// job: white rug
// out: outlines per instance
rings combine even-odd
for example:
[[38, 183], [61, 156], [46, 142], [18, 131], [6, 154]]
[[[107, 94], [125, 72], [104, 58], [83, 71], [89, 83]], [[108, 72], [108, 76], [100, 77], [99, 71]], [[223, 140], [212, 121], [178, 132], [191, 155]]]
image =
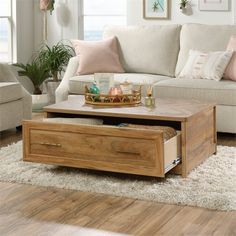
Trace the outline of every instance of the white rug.
[[106, 172], [79, 170], [77, 169], [52, 166], [40, 164], [26, 163], [22, 161], [22, 142], [17, 143], [0, 149], [0, 181], [5, 182], [12, 182], [29, 184], [43, 186], [49, 186], [82, 191], [102, 193], [111, 195], [128, 197], [172, 204], [195, 206], [220, 210], [236, 210], [236, 148], [223, 146], [218, 146], [218, 153], [208, 159], [201, 165], [189, 174], [186, 179], [176, 175], [168, 175], [166, 179], [142, 177], [128, 175], [116, 174]]

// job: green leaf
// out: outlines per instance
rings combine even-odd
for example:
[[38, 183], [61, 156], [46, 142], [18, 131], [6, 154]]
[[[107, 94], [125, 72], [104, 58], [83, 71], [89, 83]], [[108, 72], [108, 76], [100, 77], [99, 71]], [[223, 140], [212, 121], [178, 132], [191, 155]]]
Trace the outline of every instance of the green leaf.
[[51, 47], [50, 46], [46, 44], [41, 47], [41, 48], [38, 53], [39, 53], [38, 57], [40, 62], [46, 64], [49, 71], [51, 78], [52, 76], [56, 82], [58, 79], [58, 74], [62, 74], [61, 73], [68, 64], [70, 58], [74, 56], [75, 54], [73, 47], [70, 46], [62, 43], [63, 42], [59, 42]]
[[35, 88], [40, 86], [46, 79], [50, 77], [49, 71], [46, 64], [39, 61], [35, 59], [30, 63], [28, 63], [25, 65], [21, 63], [14, 64], [14, 66], [19, 67], [21, 70], [18, 71], [19, 76], [25, 76], [29, 78], [32, 82]]

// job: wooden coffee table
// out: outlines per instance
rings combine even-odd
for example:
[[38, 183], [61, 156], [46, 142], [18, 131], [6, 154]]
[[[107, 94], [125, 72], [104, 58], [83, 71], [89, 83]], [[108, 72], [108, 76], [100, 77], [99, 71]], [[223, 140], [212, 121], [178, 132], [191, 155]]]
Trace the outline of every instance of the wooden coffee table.
[[[40, 121], [23, 121], [24, 160], [27, 161], [44, 163], [75, 167], [144, 175], [162, 177], [169, 171], [186, 177], [188, 173], [216, 151], [216, 109], [215, 104], [204, 103], [199, 101], [187, 100], [157, 99], [155, 108], [149, 109], [142, 105], [133, 107], [97, 107], [85, 105], [83, 96], [72, 96], [69, 100], [45, 107], [44, 110], [46, 118], [59, 117], [70, 117], [99, 118], [104, 120], [105, 126], [93, 126], [73, 124], [62, 124]], [[114, 126], [120, 123], [130, 123], [150, 125], [161, 125], [170, 126], [178, 130], [178, 136], [167, 142], [163, 140], [163, 133], [154, 130], [134, 129], [130, 129]]]

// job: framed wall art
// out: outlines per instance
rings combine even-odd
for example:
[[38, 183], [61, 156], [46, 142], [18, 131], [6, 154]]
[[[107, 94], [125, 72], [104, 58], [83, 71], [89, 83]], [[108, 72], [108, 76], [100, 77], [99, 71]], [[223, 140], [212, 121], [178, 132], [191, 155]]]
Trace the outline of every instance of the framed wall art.
[[229, 0], [199, 0], [199, 10], [202, 11], [229, 11]]
[[170, 8], [169, 0], [143, 0], [143, 18], [146, 19], [168, 19], [169, 17], [169, 10], [170, 12], [169, 6]]

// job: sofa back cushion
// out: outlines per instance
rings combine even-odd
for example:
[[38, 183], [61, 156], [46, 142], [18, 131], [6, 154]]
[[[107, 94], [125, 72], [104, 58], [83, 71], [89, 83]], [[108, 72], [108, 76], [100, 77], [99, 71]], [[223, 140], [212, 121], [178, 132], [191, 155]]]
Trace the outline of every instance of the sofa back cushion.
[[103, 37], [105, 38], [113, 36], [116, 36], [118, 40], [120, 57], [122, 65], [126, 72], [135, 73], [146, 73], [163, 75], [170, 76], [175, 76], [175, 69], [179, 51], [179, 40], [181, 25], [167, 25], [163, 26], [159, 25], [154, 26], [124, 26], [126, 27], [117, 26], [107, 27], [105, 28]]
[[180, 50], [176, 67], [176, 77], [178, 77], [180, 73], [187, 61], [190, 49], [195, 50], [206, 52], [215, 51], [222, 51], [226, 50], [229, 40], [232, 35], [236, 35], [236, 26], [232, 25], [213, 25], [191, 24], [186, 24], [182, 26], [180, 37]]

